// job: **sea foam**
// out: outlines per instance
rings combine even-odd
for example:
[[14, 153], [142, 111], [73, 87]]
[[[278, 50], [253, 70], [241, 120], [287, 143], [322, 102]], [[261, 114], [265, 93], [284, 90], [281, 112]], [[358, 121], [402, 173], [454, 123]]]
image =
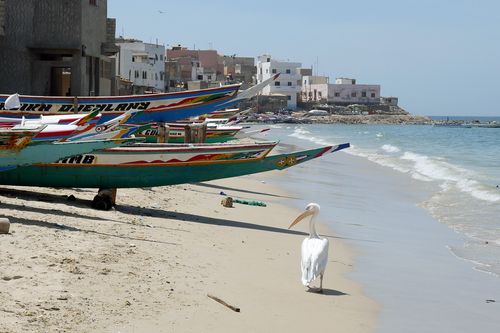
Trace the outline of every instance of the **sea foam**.
[[417, 179], [422, 179], [422, 177], [433, 180], [446, 182], [442, 186], [443, 189], [448, 189], [450, 185], [454, 185], [459, 190], [472, 196], [477, 199], [492, 202], [500, 201], [500, 190], [497, 194], [493, 189], [489, 189], [478, 181], [473, 179], [476, 175], [471, 171], [466, 169], [449, 163], [442, 159], [433, 158], [428, 156], [406, 151], [401, 157], [402, 160], [405, 160], [413, 163], [413, 177]]
[[400, 148], [397, 147], [389, 144], [385, 144], [380, 148], [386, 152], [391, 153], [396, 153], [401, 151]]

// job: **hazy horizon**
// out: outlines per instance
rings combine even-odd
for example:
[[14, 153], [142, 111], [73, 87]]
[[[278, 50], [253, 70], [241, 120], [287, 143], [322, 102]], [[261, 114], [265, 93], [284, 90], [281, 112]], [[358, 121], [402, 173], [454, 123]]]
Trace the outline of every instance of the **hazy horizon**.
[[397, 96], [401, 107], [413, 114], [452, 116], [500, 116], [500, 108], [496, 102], [500, 69], [500, 4], [492, 0], [467, 1], [393, 0], [381, 0], [377, 2], [361, 0], [354, 4], [346, 2], [319, 0], [309, 7], [296, 0], [254, 1], [248, 5], [225, 0], [200, 1], [196, 0], [179, 2], [154, 0], [135, 1], [123, 0], [108, 0], [108, 17], [117, 18], [116, 34], [153, 43], [158, 42], [167, 46], [180, 44], [190, 48], [203, 49], [213, 48], [222, 54], [254, 57], [266, 53], [276, 58], [301, 62], [303, 67], [313, 67], [314, 73], [329, 76], [332, 81], [337, 77], [353, 77], [361, 84], [381, 84], [382, 96]]

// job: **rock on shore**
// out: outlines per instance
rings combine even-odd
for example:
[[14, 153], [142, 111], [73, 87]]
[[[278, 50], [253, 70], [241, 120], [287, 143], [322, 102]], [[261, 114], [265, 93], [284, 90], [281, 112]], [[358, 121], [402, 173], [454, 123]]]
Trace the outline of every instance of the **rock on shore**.
[[430, 118], [423, 116], [409, 115], [397, 115], [378, 114], [374, 115], [331, 115], [325, 116], [307, 117], [313, 123], [343, 124], [416, 124], [427, 125], [432, 124], [432, 120]]

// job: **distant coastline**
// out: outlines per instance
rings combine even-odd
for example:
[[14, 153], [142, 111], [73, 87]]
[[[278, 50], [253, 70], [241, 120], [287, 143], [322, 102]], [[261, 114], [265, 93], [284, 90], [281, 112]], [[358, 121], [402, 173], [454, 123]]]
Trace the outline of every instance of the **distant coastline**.
[[[430, 116], [414, 115], [397, 106], [392, 107], [388, 110], [378, 110], [376, 105], [370, 106], [370, 110], [364, 110], [363, 106], [356, 105], [352, 105], [339, 110], [323, 110], [319, 108], [315, 109], [307, 110], [254, 113], [246, 119], [249, 122], [264, 123], [290, 123], [333, 124], [397, 124], [432, 125], [459, 125], [500, 123], [500, 116], [496, 117], [488, 116]], [[318, 113], [324, 112], [323, 115]]]

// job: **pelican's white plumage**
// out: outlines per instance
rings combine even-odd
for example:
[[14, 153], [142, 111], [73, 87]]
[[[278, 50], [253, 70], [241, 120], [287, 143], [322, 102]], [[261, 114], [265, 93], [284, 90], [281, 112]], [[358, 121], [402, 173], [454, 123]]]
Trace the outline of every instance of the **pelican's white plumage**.
[[309, 225], [310, 235], [302, 241], [301, 258], [302, 282], [304, 286], [308, 286], [319, 276], [320, 278], [320, 286], [319, 291], [322, 291], [322, 283], [324, 274], [328, 260], [328, 252], [329, 244], [328, 239], [322, 238], [317, 234], [315, 226], [315, 219], [320, 209], [320, 205], [313, 203], [307, 205], [306, 210], [293, 221], [289, 228], [302, 220], [308, 216], [311, 216]]
[[328, 239], [308, 237], [302, 243], [302, 256], [301, 260], [302, 280], [303, 285], [308, 287], [318, 276], [323, 277], [328, 259], [328, 250], [329, 244]]

